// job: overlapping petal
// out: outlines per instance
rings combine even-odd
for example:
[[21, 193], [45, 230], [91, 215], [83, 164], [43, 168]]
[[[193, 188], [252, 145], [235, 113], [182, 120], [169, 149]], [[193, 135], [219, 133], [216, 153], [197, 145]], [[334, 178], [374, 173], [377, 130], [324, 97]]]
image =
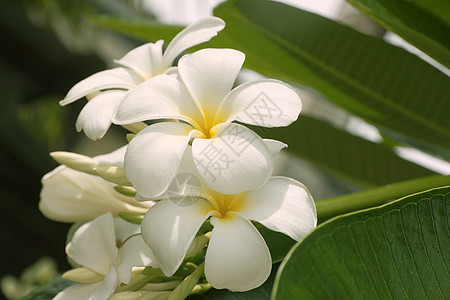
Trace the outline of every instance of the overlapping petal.
[[140, 234], [129, 237], [125, 242], [119, 250], [120, 264], [118, 270], [120, 283], [129, 284], [131, 277], [131, 269], [134, 267], [145, 267], [143, 266], [159, 267], [156, 261], [153, 253], [145, 242]]
[[140, 46], [132, 50], [125, 55], [120, 59], [113, 61], [120, 65], [128, 68], [132, 70], [141, 77], [142, 81], [146, 80], [160, 73], [160, 68], [162, 60], [162, 48], [164, 41], [160, 40], [155, 43], [148, 43]]
[[273, 159], [269, 149], [261, 138], [248, 128], [239, 124], [230, 123], [217, 125], [213, 128], [215, 135], [209, 139], [203, 139], [199, 138], [194, 140], [192, 146], [193, 157], [195, 165], [203, 179], [209, 187], [219, 192], [226, 194], [235, 194], [247, 190], [257, 189], [267, 182], [273, 171]]
[[162, 69], [166, 69], [172, 65], [175, 58], [185, 50], [191, 47], [202, 43], [208, 41], [213, 37], [216, 36], [218, 31], [222, 30], [225, 26], [225, 22], [219, 18], [215, 17], [207, 17], [196, 22], [190, 25], [183, 30], [174, 37], [170, 43], [165, 51], [161, 67]]
[[94, 92], [109, 89], [122, 89], [127, 90], [133, 88], [143, 80], [132, 71], [125, 68], [120, 67], [99, 72], [92, 75], [81, 81], [71, 88], [65, 98], [60, 101], [60, 105], [67, 105], [85, 96]]
[[179, 73], [182, 80], [196, 102], [198, 107], [202, 110], [205, 115], [207, 122], [212, 122], [217, 111], [218, 106], [225, 97], [230, 91], [242, 66], [245, 56], [242, 52], [231, 49], [202, 49], [192, 54], [184, 56], [180, 61], [178, 67]]
[[240, 201], [242, 208], [238, 212], [248, 219], [256, 221], [268, 228], [272, 230], [281, 232], [291, 237], [297, 241], [301, 239], [314, 229], [317, 223], [317, 219], [315, 205], [312, 197], [306, 188], [300, 183], [292, 179], [285, 177], [272, 177], [264, 186], [259, 189], [242, 193], [238, 197], [235, 201]]
[[302, 104], [298, 93], [289, 86], [281, 81], [269, 79], [247, 82], [237, 87], [230, 92], [223, 101], [218, 110], [222, 113], [217, 115], [214, 124], [236, 120], [248, 124], [266, 127], [274, 127], [287, 126], [297, 119], [302, 107]]
[[116, 244], [113, 219], [111, 213], [106, 213], [90, 222], [83, 224], [75, 233], [71, 241], [66, 247], [66, 251], [71, 258], [79, 264], [101, 274], [107, 275], [111, 264], [115, 264], [118, 252]]
[[112, 123], [112, 119], [116, 112], [126, 93], [124, 90], [109, 90], [99, 94], [90, 100], [83, 108], [80, 113], [76, 122], [76, 128], [79, 133], [82, 129], [90, 139], [95, 141], [101, 139], [107, 131]]
[[179, 80], [167, 75], [159, 75], [141, 84], [128, 93], [121, 105], [114, 119], [114, 123], [119, 124], [127, 124], [140, 121], [158, 119], [176, 119], [183, 120], [195, 126], [202, 118], [200, 112], [190, 96], [184, 85]]
[[198, 200], [190, 206], [180, 206], [169, 200], [163, 200], [155, 204], [146, 214], [141, 224], [142, 236], [144, 240], [152, 250], [165, 275], [169, 276], [173, 275], [180, 265], [194, 238], [200, 227], [209, 216], [213, 208], [208, 201], [201, 199], [196, 199]]
[[211, 217], [211, 224], [214, 226], [205, 259], [205, 275], [209, 283], [215, 288], [219, 289], [226, 288], [232, 291], [246, 291], [260, 286], [269, 276], [271, 269], [271, 256], [265, 241], [255, 227], [247, 220], [236, 213], [230, 212], [225, 219]]
[[95, 291], [88, 299], [89, 300], [107, 300], [113, 294], [116, 287], [118, 283], [118, 272], [116, 266], [113, 264], [111, 264], [109, 269], [108, 272], [98, 288]]
[[287, 147], [288, 145], [284, 143], [277, 140], [269, 139], [263, 139], [264, 142], [269, 149], [269, 150], [272, 155], [273, 156], [277, 155], [282, 149]]
[[150, 198], [158, 196], [165, 192], [177, 173], [182, 158], [189, 141], [193, 137], [198, 133], [189, 124], [170, 122], [164, 122], [151, 125], [137, 134], [130, 143], [125, 154], [125, 168], [126, 176], [142, 197]]

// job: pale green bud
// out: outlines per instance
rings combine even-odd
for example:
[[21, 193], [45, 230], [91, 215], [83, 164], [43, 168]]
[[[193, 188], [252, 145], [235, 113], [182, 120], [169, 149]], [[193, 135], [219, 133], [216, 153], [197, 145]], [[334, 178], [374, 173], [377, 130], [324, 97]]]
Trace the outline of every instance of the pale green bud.
[[68, 271], [63, 274], [62, 278], [72, 281], [85, 284], [99, 282], [103, 280], [104, 279], [104, 275], [100, 274], [89, 269], [88, 268], [80, 267], [81, 268], [76, 268]]
[[185, 257], [188, 258], [192, 256], [193, 256], [199, 252], [204, 249], [204, 247], [208, 244], [209, 240], [209, 238], [205, 236], [201, 235], [203, 236], [199, 236], [195, 237], [190, 247], [187, 252]]
[[108, 181], [119, 185], [126, 186], [132, 186], [132, 185], [128, 180], [125, 175], [125, 172], [123, 168], [115, 166], [98, 164], [95, 168], [94, 166], [94, 174], [99, 176]]
[[70, 168], [78, 171], [94, 175], [97, 175], [93, 168], [97, 167], [100, 163], [94, 159], [90, 158], [90, 157], [75, 153], [60, 151], [52, 152], [51, 151], [50, 156], [59, 163], [65, 165]]
[[116, 186], [114, 186], [114, 190], [115, 190], [119, 193], [123, 195], [131, 197], [135, 197], [136, 195], [136, 190], [133, 188], [128, 186], [124, 186], [118, 185]]

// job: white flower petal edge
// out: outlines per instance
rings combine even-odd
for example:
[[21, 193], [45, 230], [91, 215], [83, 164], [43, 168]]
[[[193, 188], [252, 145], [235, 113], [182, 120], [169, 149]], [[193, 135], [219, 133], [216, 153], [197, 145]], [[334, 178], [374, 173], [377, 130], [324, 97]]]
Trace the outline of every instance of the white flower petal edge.
[[82, 129], [90, 139], [95, 141], [101, 139], [105, 134], [111, 125], [111, 121], [124, 97], [127, 91], [119, 90], [110, 90], [99, 94], [90, 100], [83, 108], [80, 113], [76, 122], [76, 128], [79, 133]]
[[215, 17], [207, 17], [196, 22], [190, 25], [183, 30], [174, 37], [168, 46], [163, 56], [161, 68], [166, 69], [172, 65], [175, 58], [185, 50], [195, 45], [197, 45], [210, 40], [213, 37], [217, 35], [217, 32], [221, 31], [225, 26], [225, 22], [219, 18]]
[[317, 219], [316, 210], [313, 198], [305, 187], [300, 183], [290, 178], [281, 177], [272, 177], [262, 188], [255, 190], [241, 193], [235, 201], [241, 201], [242, 209], [238, 212], [247, 218], [258, 222], [272, 230], [281, 232], [289, 236], [298, 241], [300, 240], [314, 229], [317, 224]]
[[211, 139], [196, 139], [193, 141], [192, 148], [194, 163], [203, 179], [209, 187], [219, 192], [226, 194], [235, 194], [242, 191], [255, 189], [260, 187], [265, 184], [272, 174], [273, 168], [273, 158], [269, 149], [261, 138], [251, 130], [239, 124], [230, 123], [228, 124], [222, 123], [214, 127], [212, 131], [216, 131], [214, 135]]
[[111, 264], [115, 264], [118, 252], [116, 245], [113, 217], [110, 213], [107, 213], [98, 217], [92, 221], [84, 224], [76, 231], [71, 241], [66, 247], [67, 254], [75, 261], [81, 265], [90, 269], [100, 274], [106, 275], [108, 273]]
[[52, 300], [71, 300], [90, 299], [90, 296], [100, 287], [101, 283], [99, 282], [100, 283], [86, 284], [75, 284], [65, 289], [57, 294]]
[[119, 253], [120, 263], [118, 270], [119, 274], [119, 281], [126, 284], [130, 282], [131, 276], [131, 269], [134, 267], [139, 267], [150, 266], [156, 268], [160, 266], [157, 264], [153, 253], [145, 242], [140, 234], [132, 236], [126, 240], [122, 247], [119, 249]]
[[238, 214], [230, 212], [225, 219], [211, 217], [211, 224], [214, 226], [205, 259], [205, 275], [209, 283], [214, 287], [218, 289], [226, 288], [232, 291], [246, 291], [258, 287], [267, 279], [270, 274], [272, 262], [269, 250], [263, 238], [254, 226], [247, 220]]
[[297, 120], [298, 116], [301, 111], [302, 105], [299, 95], [292, 87], [280, 81], [271, 79], [261, 80], [243, 83], [231, 91], [223, 101], [218, 109], [221, 113], [219, 117], [225, 118], [221, 120], [217, 119], [213, 123], [229, 122], [236, 120], [248, 124], [266, 127], [279, 127], [286, 126]]
[[95, 291], [89, 298], [89, 300], [106, 300], [113, 294], [116, 287], [118, 283], [118, 272], [116, 266], [113, 264], [111, 264], [109, 269], [108, 272], [98, 288]]
[[212, 123], [212, 118], [216, 115], [217, 109], [222, 101], [232, 88], [235, 81], [245, 59], [244, 53], [231, 49], [203, 49], [189, 55], [186, 55], [180, 60], [178, 70], [181, 78], [197, 105], [203, 111], [208, 123]]
[[192, 205], [183, 207], [176, 205], [171, 200], [163, 200], [155, 204], [146, 214], [141, 224], [142, 237], [152, 250], [156, 259], [165, 275], [169, 276], [173, 275], [180, 265], [198, 231], [203, 223], [210, 215], [212, 207], [206, 200], [200, 199]]
[[116, 63], [124, 67], [128, 68], [132, 70], [141, 77], [142, 81], [146, 80], [160, 73], [160, 69], [162, 58], [162, 48], [164, 41], [160, 40], [155, 43], [148, 43], [140, 46], [132, 50], [126, 54], [120, 59], [113, 61]]
[[183, 83], [176, 79], [167, 75], [163, 74], [154, 77], [136, 87], [125, 97], [116, 114], [113, 121], [116, 124], [127, 124], [144, 120], [167, 119], [176, 119], [183, 120], [193, 125], [197, 124], [198, 120], [202, 120], [200, 112], [187, 91]]
[[151, 125], [137, 134], [129, 144], [125, 156], [125, 164], [124, 166], [127, 178], [134, 186], [141, 196], [148, 198], [157, 197], [166, 191], [176, 174], [186, 148], [191, 138], [198, 134], [189, 124], [179, 123], [164, 122]]
[[273, 156], [277, 155], [281, 150], [288, 147], [288, 145], [284, 143], [277, 140], [269, 139], [263, 139], [264, 142], [269, 149], [269, 150], [272, 155]]
[[60, 101], [60, 105], [64, 106], [73, 102], [87, 95], [97, 91], [108, 89], [123, 89], [127, 90], [132, 88], [142, 81], [142, 80], [130, 70], [121, 67], [103, 71], [96, 73], [81, 81], [72, 87], [64, 99]]

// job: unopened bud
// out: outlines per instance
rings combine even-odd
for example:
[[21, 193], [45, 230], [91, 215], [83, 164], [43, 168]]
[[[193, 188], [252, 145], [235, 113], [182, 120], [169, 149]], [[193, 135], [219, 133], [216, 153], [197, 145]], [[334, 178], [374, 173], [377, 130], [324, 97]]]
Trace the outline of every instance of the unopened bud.
[[198, 281], [203, 274], [204, 272], [204, 263], [201, 263], [195, 271], [184, 279], [170, 295], [168, 299], [171, 300], [183, 300], [192, 292], [193, 288], [197, 285]]
[[133, 187], [117, 185], [113, 187], [114, 189], [114, 190], [123, 195], [131, 197], [135, 197], [136, 195], [136, 191]]
[[209, 238], [205, 236], [199, 236], [195, 237], [191, 245], [186, 254], [186, 258], [192, 257], [193, 256], [199, 252], [202, 251], [209, 241]]
[[78, 171], [94, 175], [96, 175], [94, 169], [99, 163], [99, 162], [87, 156], [75, 153], [69, 152], [59, 151], [54, 152], [50, 152], [50, 156], [59, 163], [65, 165], [70, 168]]
[[115, 166], [98, 164], [94, 169], [95, 173], [94, 174], [99, 176], [108, 181], [119, 185], [126, 186], [132, 186], [132, 185], [128, 180], [125, 175], [125, 172], [123, 168]]
[[105, 276], [86, 268], [80, 267], [81, 268], [76, 268], [68, 271], [63, 274], [62, 278], [72, 281], [85, 284], [99, 282], [103, 280]]

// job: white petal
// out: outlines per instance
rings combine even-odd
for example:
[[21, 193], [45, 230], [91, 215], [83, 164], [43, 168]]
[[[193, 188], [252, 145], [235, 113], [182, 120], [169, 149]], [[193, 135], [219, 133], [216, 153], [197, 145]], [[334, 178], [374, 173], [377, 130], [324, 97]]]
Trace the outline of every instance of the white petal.
[[114, 123], [119, 124], [127, 124], [145, 120], [162, 119], [178, 119], [183, 120], [189, 123], [194, 123], [201, 119], [201, 115], [195, 103], [191, 98], [183, 83], [173, 77], [163, 74], [155, 77], [141, 84], [128, 93], [123, 102], [120, 106], [114, 119]]
[[218, 31], [222, 30], [225, 26], [225, 22], [219, 18], [215, 17], [207, 17], [196, 22], [190, 25], [184, 29], [174, 37], [168, 46], [164, 53], [163, 61], [162, 65], [162, 69], [166, 69], [172, 65], [175, 58], [185, 50], [191, 47], [210, 40], [212, 37], [216, 36]]
[[111, 264], [107, 274], [102, 282], [95, 292], [87, 299], [90, 300], [106, 300], [113, 294], [118, 282], [118, 275], [117, 270], [114, 264]]
[[90, 222], [83, 224], [75, 233], [70, 243], [67, 245], [66, 250], [67, 254], [77, 263], [98, 273], [105, 275], [107, 274], [111, 263], [116, 263], [118, 250], [116, 246], [116, 242], [114, 230], [114, 224], [112, 216], [110, 213], [106, 213]]
[[110, 91], [105, 91], [92, 98], [84, 107], [81, 111], [76, 122], [76, 128], [79, 133], [82, 129], [90, 139], [95, 141], [101, 139], [110, 127], [113, 118], [120, 104], [124, 98], [126, 91], [120, 90], [112, 90]]
[[66, 96], [59, 104], [63, 106], [73, 102], [91, 93], [102, 90], [109, 89], [123, 89], [127, 90], [133, 88], [143, 80], [138, 77], [131, 71], [127, 69], [123, 68], [115, 68], [113, 69], [107, 70], [96, 73], [85, 79], [81, 81], [71, 88]]
[[115, 214], [122, 211], [132, 211], [137, 212], [143, 209], [136, 208], [141, 205], [136, 201], [136, 206], [128, 204], [133, 199], [113, 191], [113, 185], [99, 177], [76, 171], [60, 165], [58, 168], [47, 174], [42, 179], [42, 189], [40, 195], [39, 210], [48, 218], [56, 221], [65, 222], [72, 222], [92, 220], [94, 218], [107, 212], [111, 212]]
[[131, 276], [131, 269], [134, 267], [140, 267], [149, 266], [157, 268], [159, 265], [156, 261], [154, 256], [152, 252], [148, 246], [144, 241], [141, 235], [139, 234], [131, 237], [123, 244], [119, 251], [120, 260], [120, 264], [118, 269], [119, 275], [119, 282], [127, 284], [130, 282]]
[[307, 189], [300, 183], [292, 179], [285, 177], [272, 177], [267, 184], [257, 190], [245, 192], [239, 195], [237, 201], [241, 201], [243, 209], [238, 212], [250, 220], [257, 221], [266, 227], [272, 230], [281, 232], [289, 236], [298, 241], [300, 240], [314, 229], [317, 223], [316, 211], [314, 201]]
[[204, 139], [198, 138], [193, 141], [192, 149], [194, 162], [200, 174], [208, 186], [215, 190], [225, 194], [235, 194], [243, 191], [255, 189], [260, 187], [267, 182], [271, 175], [273, 170], [273, 159], [272, 155], [262, 139], [251, 130], [239, 124], [219, 124], [212, 129], [218, 132], [210, 139]]
[[158, 196], [165, 192], [177, 173], [182, 158], [188, 143], [192, 135], [197, 133], [192, 127], [183, 123], [177, 123], [166, 122], [154, 124], [139, 132], [132, 140], [128, 146], [125, 156], [125, 160], [124, 164], [126, 175], [129, 180], [134, 186], [137, 192], [144, 197], [149, 198]]
[[75, 284], [71, 286], [70, 286], [57, 294], [52, 300], [73, 300], [88, 299], [90, 296], [92, 294], [98, 289], [101, 284], [100, 281], [99, 283], [87, 284]]
[[115, 217], [114, 220], [116, 238], [116, 242], [118, 243], [122, 243], [129, 238], [137, 234], [140, 234], [140, 225], [138, 224], [131, 223], [127, 221], [126, 221], [120, 217]]
[[230, 91], [243, 64], [245, 57], [243, 53], [236, 50], [228, 49], [203, 49], [189, 55], [185, 55], [180, 61], [178, 65], [178, 69], [181, 77], [186, 86], [199, 107], [205, 114], [208, 122], [212, 122], [218, 107], [221, 102]]
[[214, 227], [212, 232], [205, 259], [205, 275], [207, 280], [214, 288], [219, 289], [225, 288], [234, 291], [246, 291], [257, 287], [264, 283], [270, 274], [271, 268], [271, 256], [265, 241], [255, 227], [247, 220], [236, 213], [230, 212], [226, 218], [221, 218], [211, 217], [211, 223]]
[[272, 155], [273, 156], [277, 155], [283, 148], [287, 148], [288, 146], [288, 145], [284, 143], [277, 140], [269, 139], [263, 139], [264, 142], [269, 149]]
[[204, 222], [209, 216], [213, 208], [209, 202], [200, 198], [190, 206], [179, 206], [170, 200], [163, 200], [155, 204], [146, 214], [141, 224], [142, 237], [152, 250], [163, 271], [166, 276], [171, 276], [179, 267], [199, 229]]
[[146, 80], [158, 74], [159, 74], [162, 57], [162, 48], [164, 41], [160, 40], [155, 43], [148, 43], [140, 46], [134, 49], [129, 52], [119, 60], [115, 60], [115, 63], [119, 64], [132, 70], [141, 76], [143, 80]]
[[214, 123], [216, 124], [228, 121], [236, 120], [248, 124], [266, 127], [274, 127], [287, 126], [297, 119], [302, 107], [302, 104], [298, 93], [288, 85], [278, 80], [267, 79], [250, 82], [247, 82], [232, 90], [226, 97], [219, 109], [220, 113]]

